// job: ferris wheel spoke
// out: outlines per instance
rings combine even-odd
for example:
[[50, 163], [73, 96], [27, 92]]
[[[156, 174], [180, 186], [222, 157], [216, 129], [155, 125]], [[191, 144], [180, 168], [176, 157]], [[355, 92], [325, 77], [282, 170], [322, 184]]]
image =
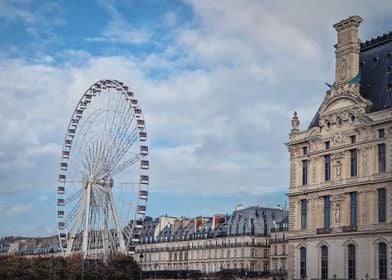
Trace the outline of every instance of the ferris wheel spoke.
[[80, 199], [78, 201], [69, 213], [64, 219], [65, 224], [68, 225], [69, 223], [69, 222], [73, 221], [76, 216], [81, 205], [82, 197], [80, 197]]
[[138, 138], [137, 130], [133, 130], [131, 134], [126, 138], [122, 141], [124, 142], [118, 144], [115, 150], [116, 152], [114, 153], [112, 161], [114, 164], [120, 160], [131, 148]]
[[125, 130], [122, 135], [118, 135], [114, 136], [110, 144], [106, 146], [108, 150], [108, 158], [111, 162], [116, 161], [117, 158], [121, 158], [125, 153], [132, 145], [134, 141], [130, 142], [129, 140], [133, 139], [137, 139], [137, 132], [135, 129], [130, 133], [129, 133], [127, 128], [126, 132]]
[[80, 198], [84, 191], [85, 190], [81, 189], [80, 190], [70, 196], [66, 198], [65, 198], [64, 202], [68, 204], [69, 203], [71, 203], [76, 199]]
[[110, 161], [111, 161], [112, 165], [116, 165], [126, 154], [132, 147], [137, 140], [138, 138], [137, 130], [135, 129], [125, 138], [124, 136], [124, 140], [120, 144], [115, 147], [112, 148], [113, 154]]
[[124, 162], [120, 165], [112, 170], [111, 171], [111, 176], [114, 176], [126, 169], [130, 166], [139, 161], [141, 157], [139, 154], [138, 154]]

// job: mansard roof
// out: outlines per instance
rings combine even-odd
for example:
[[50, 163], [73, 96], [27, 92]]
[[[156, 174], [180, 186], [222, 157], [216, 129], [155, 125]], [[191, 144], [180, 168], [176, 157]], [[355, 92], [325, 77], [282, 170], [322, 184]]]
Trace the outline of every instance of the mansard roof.
[[[380, 111], [392, 107], [392, 31], [383, 35], [360, 44], [360, 93], [362, 97], [372, 102], [372, 105], [368, 113]], [[319, 108], [311, 122], [308, 129], [319, 126]]]
[[[251, 207], [234, 211], [231, 215], [217, 215], [225, 219], [214, 224], [214, 217], [200, 217], [189, 220], [189, 223], [185, 223], [183, 227], [178, 227], [174, 232], [174, 224], [167, 224], [158, 234], [156, 238], [153, 238], [154, 231], [157, 226], [158, 220], [150, 221], [144, 224], [140, 237], [141, 243], [161, 242], [187, 240], [231, 236], [255, 235], [262, 236], [271, 234], [271, 229], [275, 229], [279, 225], [281, 221], [285, 221], [287, 217], [287, 211], [280, 208], [267, 208], [256, 206]], [[203, 221], [201, 224], [197, 223], [201, 220]]]

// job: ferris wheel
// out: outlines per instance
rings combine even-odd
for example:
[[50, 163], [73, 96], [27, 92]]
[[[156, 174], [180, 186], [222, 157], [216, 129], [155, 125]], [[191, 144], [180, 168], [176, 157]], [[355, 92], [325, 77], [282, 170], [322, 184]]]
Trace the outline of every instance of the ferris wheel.
[[66, 257], [76, 253], [81, 255], [85, 258], [104, 258], [113, 254], [128, 254], [134, 252], [134, 246], [139, 240], [139, 233], [143, 223], [147, 205], [149, 177], [147, 173], [149, 166], [148, 155], [147, 136], [144, 118], [138, 102], [133, 93], [124, 83], [114, 80], [101, 80], [92, 85], [83, 95], [79, 101], [73, 113], [67, 129], [61, 155], [57, 191], [57, 225], [61, 251]]

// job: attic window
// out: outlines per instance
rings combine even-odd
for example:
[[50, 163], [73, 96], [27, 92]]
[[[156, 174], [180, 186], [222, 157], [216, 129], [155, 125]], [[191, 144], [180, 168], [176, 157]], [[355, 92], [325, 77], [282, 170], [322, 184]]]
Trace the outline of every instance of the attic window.
[[378, 62], [379, 58], [379, 56], [378, 58], [377, 56], [373, 58], [374, 63], [375, 62]]
[[392, 67], [390, 64], [387, 69], [387, 72], [390, 73], [392, 72]]
[[360, 63], [360, 67], [361, 67], [365, 65], [365, 62], [363, 61], [361, 62]]
[[389, 57], [391, 57], [392, 56], [392, 52], [390, 52], [386, 55]]
[[329, 129], [330, 127], [330, 122], [328, 120], [326, 123], [326, 128]]
[[350, 115], [350, 117], [349, 118], [351, 123], [353, 123], [355, 120], [355, 116], [354, 115]]

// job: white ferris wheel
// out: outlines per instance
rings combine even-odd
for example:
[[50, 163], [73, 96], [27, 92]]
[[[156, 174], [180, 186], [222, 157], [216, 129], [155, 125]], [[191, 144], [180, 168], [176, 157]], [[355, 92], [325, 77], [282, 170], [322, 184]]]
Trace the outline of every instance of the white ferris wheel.
[[67, 129], [61, 155], [57, 192], [57, 224], [61, 250], [66, 257], [76, 253], [81, 255], [85, 258], [104, 258], [113, 254], [128, 254], [134, 252], [134, 244], [139, 241], [139, 232], [142, 227], [147, 204], [149, 177], [147, 173], [149, 168], [147, 139], [144, 117], [137, 101], [132, 92], [124, 83], [114, 80], [101, 80], [92, 85], [83, 95], [79, 101], [73, 113]]

